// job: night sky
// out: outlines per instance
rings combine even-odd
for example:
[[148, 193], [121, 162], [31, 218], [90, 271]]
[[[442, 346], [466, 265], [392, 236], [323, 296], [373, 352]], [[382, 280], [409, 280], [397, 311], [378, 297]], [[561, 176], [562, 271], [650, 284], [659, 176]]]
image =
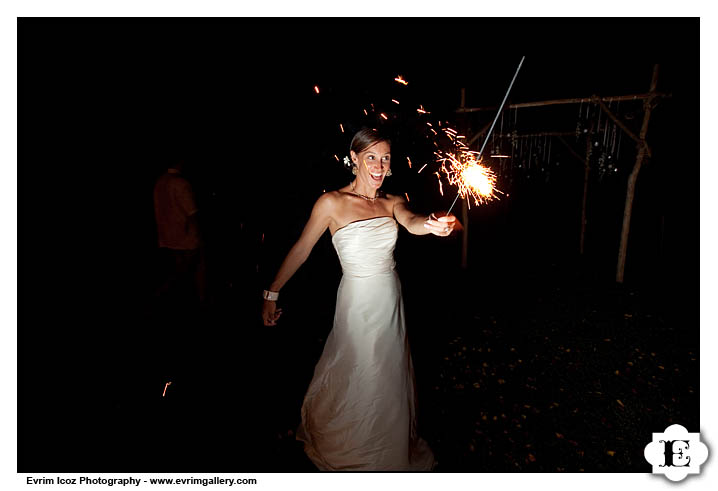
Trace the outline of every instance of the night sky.
[[[647, 139], [655, 156], [642, 168], [636, 193], [626, 272], [626, 285], [672, 301], [665, 318], [684, 323], [693, 341], [698, 338], [699, 26], [697, 18], [486, 19], [453, 18], [343, 19], [25, 19], [18, 20], [19, 392], [19, 436], [64, 434], [63, 421], [73, 423], [89, 436], [105, 418], [97, 415], [92, 427], [81, 429], [88, 406], [122, 408], [131, 393], [124, 376], [137, 380], [150, 371], [142, 343], [151, 327], [142, 317], [156, 280], [156, 237], [152, 204], [153, 182], [174, 159], [184, 158], [197, 195], [212, 283], [221, 312], [214, 318], [248, 332], [261, 330], [257, 299], [302, 229], [319, 194], [348, 184], [351, 176], [336, 159], [347, 155], [352, 133], [364, 125], [385, 127], [393, 133], [392, 176], [386, 191], [409, 195], [412, 209], [424, 213], [449, 208], [456, 191], [445, 183], [442, 197], [431, 167], [432, 144], [425, 123], [440, 121], [471, 136], [494, 118], [496, 110], [456, 115], [464, 87], [466, 107], [498, 107], [522, 56], [527, 56], [506, 104], [564, 98], [647, 93], [654, 63], [660, 63], [658, 91], [671, 94], [654, 108]], [[610, 285], [614, 279], [626, 182], [637, 151], [624, 134], [616, 171], [600, 176], [596, 169], [590, 183], [585, 257], [577, 258], [584, 165], [554, 139], [550, 158], [529, 169], [507, 165], [497, 184], [510, 196], [470, 211], [469, 263], [476, 295], [494, 295], [509, 306], [513, 290], [525, 291], [521, 272], [556, 267], [565, 272], [579, 264], [594, 285]], [[397, 248], [397, 269], [407, 286], [408, 305], [448, 298], [446, 289], [460, 278], [460, 239], [415, 238], [402, 231]], [[327, 232], [285, 290], [288, 325], [301, 326], [309, 319], [308, 304], [319, 313], [309, 335], [321, 338], [331, 326], [334, 296], [341, 272]], [[574, 132], [580, 117], [578, 104], [504, 112], [503, 128], [519, 132]], [[49, 465], [52, 444], [45, 450], [23, 446], [19, 460], [21, 469], [63, 469], [63, 463]], [[626, 102], [615, 108], [637, 134], [643, 117], [640, 104]], [[214, 342], [196, 330], [194, 335], [210, 360]], [[583, 139], [565, 138], [580, 156], [584, 153]], [[284, 344], [299, 335], [277, 335], [266, 343]], [[42, 393], [33, 388], [39, 378], [46, 384]], [[405, 86], [393, 81], [399, 74], [410, 83]], [[416, 169], [428, 161], [427, 171], [417, 175]], [[416, 113], [420, 104], [431, 114]]]

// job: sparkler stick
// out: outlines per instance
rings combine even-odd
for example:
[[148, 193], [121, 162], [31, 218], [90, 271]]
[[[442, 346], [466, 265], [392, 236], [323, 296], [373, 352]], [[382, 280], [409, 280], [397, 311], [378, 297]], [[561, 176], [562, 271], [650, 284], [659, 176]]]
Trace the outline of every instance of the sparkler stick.
[[[525, 56], [523, 56], [519, 64], [511, 82], [494, 120], [489, 130], [482, 146], [476, 158], [477, 162], [480, 159], [486, 144], [487, 143], [498, 118], [502, 111], [504, 105], [507, 99], [511, 89], [520, 69], [525, 58]], [[446, 214], [449, 215], [455, 204], [461, 194], [460, 191]]]

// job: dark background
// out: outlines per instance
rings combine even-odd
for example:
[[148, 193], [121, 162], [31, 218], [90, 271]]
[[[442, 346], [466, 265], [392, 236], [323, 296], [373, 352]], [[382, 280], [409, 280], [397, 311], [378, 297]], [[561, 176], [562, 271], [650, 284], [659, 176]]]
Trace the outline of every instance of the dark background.
[[[291, 441], [303, 395], [332, 323], [335, 291], [342, 273], [327, 232], [309, 259], [282, 291], [283, 320], [277, 328], [261, 327], [259, 295], [300, 233], [318, 195], [348, 183], [351, 176], [334, 157], [347, 155], [351, 135], [364, 124], [385, 126], [394, 133], [392, 177], [385, 184], [387, 191], [410, 196], [412, 209], [422, 213], [449, 208], [456, 191], [445, 184], [443, 197], [431, 172], [415, 173], [432, 155], [424, 121], [442, 121], [470, 136], [494, 117], [494, 110], [457, 116], [462, 87], [469, 107], [498, 107], [522, 55], [527, 56], [506, 103], [563, 98], [647, 93], [654, 63], [660, 63], [658, 91], [671, 94], [654, 109], [647, 138], [655, 156], [642, 168], [636, 191], [624, 286], [614, 282], [627, 175], [636, 157], [635, 147], [624, 134], [617, 173], [591, 175], [585, 255], [578, 255], [583, 166], [555, 140], [543, 170], [506, 163], [498, 184], [510, 196], [470, 210], [469, 270], [460, 269], [460, 237], [445, 239], [400, 234], [395, 256], [405, 295], [409, 329], [427, 421], [441, 420], [450, 401], [428, 395], [448, 341], [463, 332], [483, 332], [473, 347], [503, 339], [532, 339], [520, 326], [550, 323], [556, 340], [580, 339], [574, 329], [587, 312], [609, 313], [638, 299], [650, 318], [659, 318], [666, 332], [616, 324], [615, 315], [599, 326], [638, 343], [649, 332], [668, 360], [698, 353], [698, 120], [698, 19], [458, 19], [18, 19], [19, 283], [19, 472], [308, 470], [299, 451], [275, 442]], [[170, 315], [157, 307], [152, 296], [159, 274], [152, 196], [154, 180], [177, 158], [185, 158], [199, 203], [213, 303], [210, 310]], [[518, 110], [516, 131], [575, 131], [578, 107], [570, 105]], [[510, 460], [493, 460], [485, 454], [481, 465], [453, 450], [442, 450], [446, 470], [514, 470]], [[585, 470], [644, 471], [647, 464], [637, 459], [610, 464], [597, 459], [582, 465]], [[698, 432], [698, 399], [694, 394], [681, 406], [684, 426]], [[642, 117], [640, 103], [621, 103], [619, 113], [638, 134]], [[455, 435], [448, 443], [431, 440], [433, 448], [457, 449], [464, 429], [439, 430], [429, 422], [426, 433]], [[695, 363], [682, 380], [665, 379], [666, 390], [699, 382]], [[502, 334], [481, 328], [488, 314], [507, 322]], [[580, 465], [558, 464], [549, 460], [545, 467], [518, 467], [522, 470], [580, 469]], [[574, 316], [557, 322], [557, 305], [564, 305]], [[583, 155], [584, 137], [566, 139]], [[535, 311], [537, 297], [554, 307]], [[657, 418], [651, 431], [662, 431], [666, 419]], [[406, 87], [393, 81], [398, 74], [410, 83]], [[417, 115], [419, 103], [432, 113]], [[167, 398], [160, 394], [171, 379]]]

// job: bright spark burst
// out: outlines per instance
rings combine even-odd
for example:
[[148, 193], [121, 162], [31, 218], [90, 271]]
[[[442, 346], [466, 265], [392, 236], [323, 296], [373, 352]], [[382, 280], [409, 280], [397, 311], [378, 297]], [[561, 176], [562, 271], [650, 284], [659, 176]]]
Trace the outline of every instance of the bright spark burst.
[[404, 85], [408, 85], [408, 82], [404, 80], [401, 76], [401, 74], [394, 79], [395, 81]]
[[441, 163], [441, 170], [446, 176], [449, 183], [458, 187], [459, 195], [470, 203], [469, 196], [473, 196], [476, 206], [483, 204], [494, 199], [500, 199], [496, 193], [505, 194], [495, 188], [496, 176], [491, 169], [483, 165], [477, 158], [478, 152], [461, 151], [457, 153], [445, 152], [434, 152], [437, 156], [437, 162]]

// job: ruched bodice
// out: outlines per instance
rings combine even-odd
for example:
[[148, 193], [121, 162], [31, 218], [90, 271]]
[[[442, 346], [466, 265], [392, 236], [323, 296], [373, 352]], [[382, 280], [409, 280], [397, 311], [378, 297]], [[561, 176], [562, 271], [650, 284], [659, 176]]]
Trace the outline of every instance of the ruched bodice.
[[354, 277], [359, 278], [393, 272], [395, 267], [394, 250], [398, 232], [396, 221], [391, 217], [383, 216], [352, 222], [337, 230], [333, 236], [332, 241], [339, 257], [343, 272], [346, 277]]
[[415, 471], [431, 470], [437, 465], [430, 447], [417, 433], [416, 409], [417, 401], [413, 368], [405, 325], [400, 280], [395, 270], [394, 251], [399, 229], [394, 218], [383, 216], [352, 222], [336, 231], [332, 239], [343, 269], [343, 275], [338, 289], [333, 328], [327, 339], [302, 405], [302, 421], [297, 430], [297, 439], [304, 442], [305, 452], [320, 470], [392, 470]]

